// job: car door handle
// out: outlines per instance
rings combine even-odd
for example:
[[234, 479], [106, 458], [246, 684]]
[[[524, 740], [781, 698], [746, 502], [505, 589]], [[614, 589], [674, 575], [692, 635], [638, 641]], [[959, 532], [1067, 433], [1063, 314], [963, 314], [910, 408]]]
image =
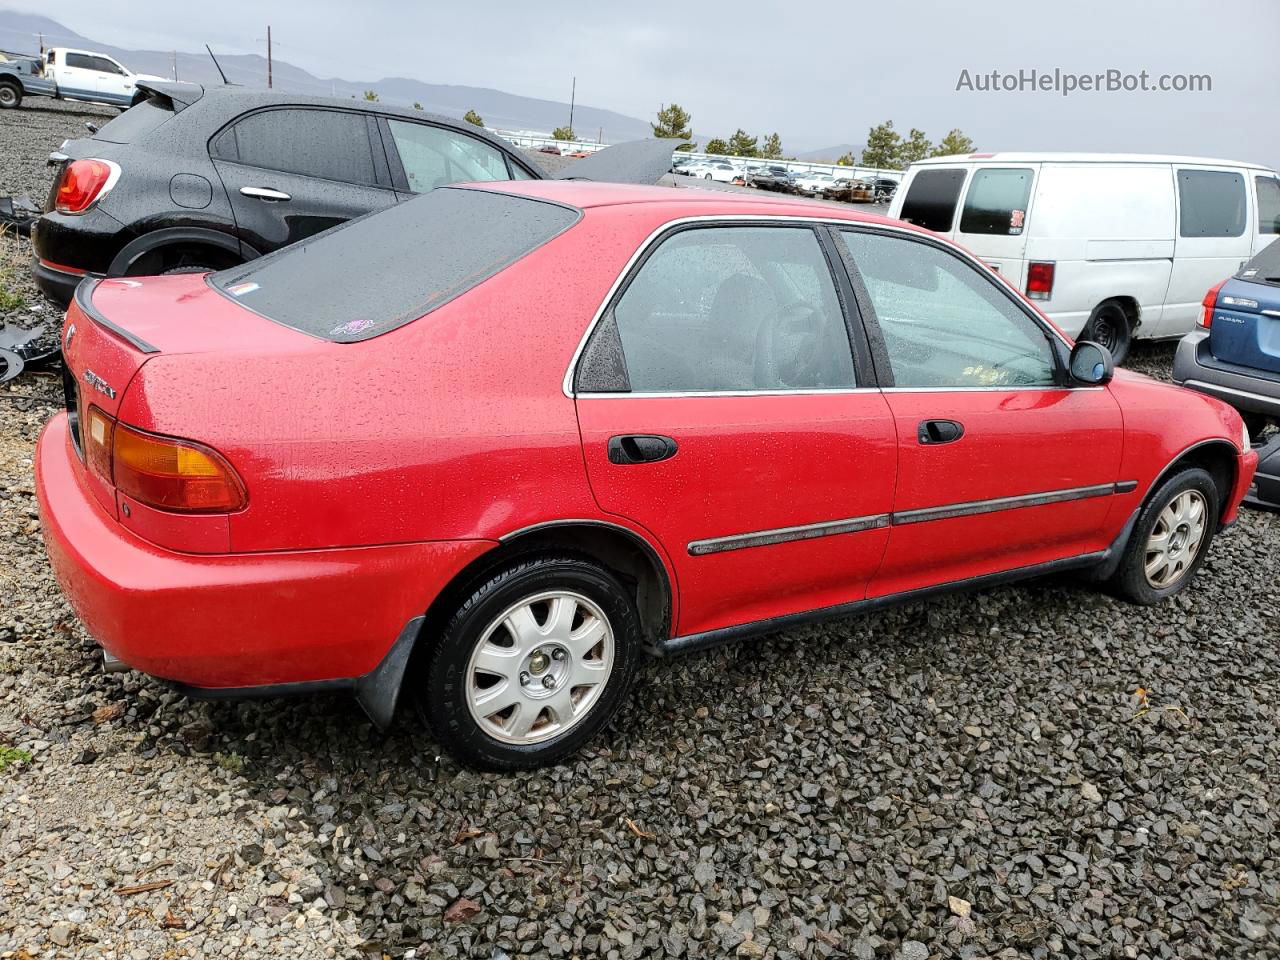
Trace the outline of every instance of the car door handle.
[[611, 463], [619, 465], [629, 465], [661, 462], [674, 456], [677, 451], [677, 443], [669, 437], [652, 435], [626, 435], [611, 437], [608, 443], [608, 458]]
[[274, 202], [287, 201], [291, 199], [290, 195], [284, 192], [264, 187], [246, 186], [240, 188], [240, 193], [245, 196]]
[[964, 426], [956, 421], [942, 419], [921, 421], [918, 427], [918, 442], [922, 445], [937, 445], [949, 443], [959, 440], [964, 434]]

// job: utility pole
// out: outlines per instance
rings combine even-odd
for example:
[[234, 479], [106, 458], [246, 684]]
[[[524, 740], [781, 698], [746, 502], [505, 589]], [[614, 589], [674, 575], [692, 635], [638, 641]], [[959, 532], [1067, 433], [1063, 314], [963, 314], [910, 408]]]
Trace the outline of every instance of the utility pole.
[[39, 45], [39, 51], [42, 58], [45, 52], [43, 37], [43, 32], [37, 34]]
[[571, 92], [571, 100], [569, 120], [569, 129], [573, 131], [573, 125], [574, 109], [576, 94], [576, 76], [573, 77]]
[[272, 50], [271, 27], [269, 24], [267, 30], [267, 52], [268, 80], [268, 88], [272, 88]]

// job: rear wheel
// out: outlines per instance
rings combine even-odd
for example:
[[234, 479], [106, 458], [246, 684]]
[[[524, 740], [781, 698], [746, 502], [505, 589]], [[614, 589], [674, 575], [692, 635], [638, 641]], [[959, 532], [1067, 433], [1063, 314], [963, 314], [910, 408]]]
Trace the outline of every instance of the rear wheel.
[[574, 556], [543, 556], [513, 564], [479, 585], [450, 618], [418, 682], [419, 704], [441, 747], [464, 763], [488, 769], [516, 770], [554, 763], [573, 753], [604, 727], [622, 704], [637, 664], [641, 642], [638, 618], [628, 594], [609, 571]]
[[191, 264], [179, 265], [161, 271], [160, 275], [192, 274], [197, 273], [205, 273], [214, 272], [217, 268], [203, 265]]
[[11, 81], [0, 82], [0, 109], [13, 109], [19, 106], [22, 101], [22, 91], [20, 87]]
[[1111, 353], [1116, 364], [1121, 364], [1126, 359], [1130, 349], [1132, 338], [1132, 326], [1128, 315], [1121, 305], [1115, 301], [1107, 301], [1096, 307], [1080, 336], [1081, 340], [1093, 341], [1107, 348]]
[[1176, 594], [1186, 587], [1202, 562], [1216, 531], [1219, 508], [1218, 492], [1212, 476], [1202, 468], [1192, 467], [1180, 471], [1163, 483], [1142, 509], [1113, 580], [1114, 586], [1121, 595], [1139, 604], [1151, 605]]

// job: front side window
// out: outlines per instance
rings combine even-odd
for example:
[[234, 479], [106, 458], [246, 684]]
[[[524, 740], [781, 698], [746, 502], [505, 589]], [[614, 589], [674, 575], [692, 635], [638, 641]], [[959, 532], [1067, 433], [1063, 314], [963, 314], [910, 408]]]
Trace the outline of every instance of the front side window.
[[1056, 369], [1051, 344], [1045, 331], [975, 268], [952, 254], [929, 243], [875, 233], [842, 231], [841, 235], [870, 296], [897, 388], [1018, 388], [1056, 385]]
[[927, 169], [919, 171], [912, 181], [901, 210], [901, 219], [934, 232], [946, 233], [951, 230], [956, 206], [967, 172], [964, 168], [952, 169]]
[[959, 229], [961, 233], [970, 234], [1012, 236], [1021, 235], [1024, 231], [1033, 175], [1033, 171], [1027, 167], [1006, 169], [981, 169], [975, 172], [966, 196]]
[[1246, 196], [1244, 179], [1240, 174], [1222, 171], [1190, 170], [1179, 170], [1177, 174], [1180, 207], [1179, 222], [1179, 236], [1190, 238], [1231, 237], [1240, 236], [1244, 233], [1246, 218]]
[[1258, 176], [1255, 181], [1257, 193], [1259, 234], [1280, 234], [1280, 180], [1273, 176]]
[[403, 166], [410, 190], [415, 193], [423, 193], [439, 187], [456, 183], [510, 180], [505, 155], [487, 143], [449, 130], [420, 123], [391, 119], [388, 124]]
[[614, 308], [607, 332], [618, 340], [631, 392], [744, 392], [851, 388], [856, 385], [849, 339], [828, 266], [814, 231], [806, 227], [734, 227], [691, 228], [670, 236], [644, 262]]
[[244, 117], [218, 137], [214, 144], [214, 157], [279, 171], [344, 182], [371, 185], [377, 183], [366, 117], [360, 113], [309, 109], [280, 109], [257, 112]]
[[73, 53], [67, 53], [65, 66], [69, 68], [88, 69], [94, 69], [93, 62], [94, 58], [83, 54]]
[[101, 72], [119, 75], [125, 75], [124, 69], [117, 63], [107, 58], [97, 56], [94, 60], [95, 68]]

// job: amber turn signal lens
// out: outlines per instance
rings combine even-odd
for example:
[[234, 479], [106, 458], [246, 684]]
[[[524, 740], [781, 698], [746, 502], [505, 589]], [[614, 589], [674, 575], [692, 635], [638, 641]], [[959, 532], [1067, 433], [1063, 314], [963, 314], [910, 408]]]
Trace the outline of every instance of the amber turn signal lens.
[[244, 487], [233, 469], [219, 453], [198, 443], [144, 433], [117, 423], [114, 430], [113, 461], [114, 484], [121, 494], [162, 510], [185, 512], [228, 512], [241, 509], [246, 503]]
[[112, 451], [115, 421], [94, 405], [87, 408], [80, 430], [81, 442], [87, 464], [109, 484], [112, 479]]

